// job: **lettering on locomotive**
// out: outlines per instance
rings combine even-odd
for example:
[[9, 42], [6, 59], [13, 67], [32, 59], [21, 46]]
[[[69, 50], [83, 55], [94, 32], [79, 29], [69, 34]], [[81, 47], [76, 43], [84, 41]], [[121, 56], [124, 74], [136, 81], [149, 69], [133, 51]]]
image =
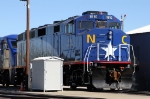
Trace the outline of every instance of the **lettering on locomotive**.
[[89, 42], [95, 43], [96, 39], [96, 37], [94, 33], [92, 37], [89, 33], [87, 36], [87, 43], [91, 43]]
[[128, 43], [123, 40], [128, 36], [122, 36], [122, 42], [123, 44], [127, 44]]

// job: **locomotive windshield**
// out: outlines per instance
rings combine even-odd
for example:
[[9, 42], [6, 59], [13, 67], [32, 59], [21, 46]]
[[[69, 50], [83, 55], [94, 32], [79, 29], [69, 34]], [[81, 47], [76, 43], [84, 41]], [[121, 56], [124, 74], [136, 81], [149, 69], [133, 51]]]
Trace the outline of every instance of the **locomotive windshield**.
[[13, 48], [17, 48], [17, 42], [15, 41], [11, 41], [12, 46]]
[[94, 22], [92, 21], [79, 21], [78, 24], [78, 29], [82, 30], [83, 29], [92, 29], [94, 26]]
[[110, 22], [109, 24], [109, 28], [114, 29], [120, 29], [120, 23], [116, 22]]
[[99, 28], [106, 28], [107, 26], [107, 21], [97, 21], [96, 23], [96, 27]]

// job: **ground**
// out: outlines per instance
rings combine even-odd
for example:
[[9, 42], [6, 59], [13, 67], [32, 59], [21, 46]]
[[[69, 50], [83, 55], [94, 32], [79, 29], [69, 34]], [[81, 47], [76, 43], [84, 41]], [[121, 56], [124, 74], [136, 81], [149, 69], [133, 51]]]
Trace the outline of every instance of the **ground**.
[[86, 88], [82, 87], [84, 88], [79, 88], [76, 90], [70, 90], [69, 87], [65, 87], [63, 91], [47, 92], [31, 91], [19, 91], [19, 87], [10, 87], [8, 88], [0, 87], [0, 99], [27, 99], [25, 98], [32, 99], [36, 99], [34, 98], [39, 99], [37, 98], [42, 99], [59, 99], [57, 98], [62, 99], [75, 98], [82, 99], [80, 98], [85, 99], [150, 99], [150, 92], [139, 92], [123, 91], [111, 91], [108, 89], [106, 89], [102, 91], [99, 90], [95, 91], [91, 92], [93, 91], [87, 91]]

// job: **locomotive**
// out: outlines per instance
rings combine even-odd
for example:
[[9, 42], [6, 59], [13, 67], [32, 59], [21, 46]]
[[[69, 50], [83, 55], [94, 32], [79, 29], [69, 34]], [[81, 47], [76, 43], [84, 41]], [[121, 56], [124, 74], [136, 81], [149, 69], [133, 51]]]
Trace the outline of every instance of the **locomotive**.
[[11, 81], [14, 81], [11, 83], [15, 84], [15, 74], [14, 76], [16, 68], [17, 54], [17, 41], [18, 35], [14, 34], [11, 35], [8, 35], [0, 38], [0, 84], [3, 84], [4, 87], [5, 83], [8, 87]]
[[[122, 22], [113, 15], [108, 15], [108, 12], [102, 11], [87, 11], [83, 12], [81, 16], [73, 16], [68, 18], [64, 20], [54, 21], [53, 24], [46, 24], [37, 28], [32, 28], [30, 31], [30, 61], [35, 58], [39, 57], [52, 56], [56, 56], [64, 59], [63, 68], [63, 86], [70, 86], [73, 90], [80, 86], [86, 86], [88, 90], [108, 88], [113, 89], [130, 89], [132, 85], [133, 74], [135, 73], [135, 60], [134, 51], [132, 45], [130, 45], [130, 37], [125, 32], [121, 30], [121, 26]], [[15, 55], [18, 57], [12, 57], [17, 60], [15, 65], [15, 69], [11, 71], [11, 76], [9, 82], [13, 82], [15, 84], [21, 82], [20, 72], [23, 77], [25, 71], [26, 49], [26, 31], [19, 34], [17, 40], [16, 39], [17, 45], [17, 52]], [[14, 73], [15, 77], [12, 76]], [[12, 81], [12, 77], [14, 81]]]

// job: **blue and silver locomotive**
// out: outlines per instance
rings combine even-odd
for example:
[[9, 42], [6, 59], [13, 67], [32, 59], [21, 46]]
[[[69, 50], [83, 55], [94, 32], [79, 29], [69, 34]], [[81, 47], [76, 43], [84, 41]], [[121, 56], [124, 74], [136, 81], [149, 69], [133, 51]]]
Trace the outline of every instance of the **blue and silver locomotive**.
[[[105, 88], [118, 89], [130, 89], [132, 85], [132, 76], [134, 72], [134, 52], [132, 47], [130, 44], [130, 37], [126, 33], [121, 30], [122, 22], [114, 16], [110, 15], [106, 12], [96, 11], [87, 11], [83, 12], [81, 16], [76, 16], [70, 17], [65, 20], [54, 21], [53, 24], [46, 24], [37, 28], [32, 28], [30, 31], [30, 60], [38, 57], [51, 56], [56, 56], [64, 59], [63, 74], [63, 84], [70, 87], [74, 89], [79, 86], [85, 86], [89, 89], [101, 89]], [[26, 54], [26, 31], [18, 35], [17, 50], [17, 55], [18, 61], [16, 66], [25, 66]]]

